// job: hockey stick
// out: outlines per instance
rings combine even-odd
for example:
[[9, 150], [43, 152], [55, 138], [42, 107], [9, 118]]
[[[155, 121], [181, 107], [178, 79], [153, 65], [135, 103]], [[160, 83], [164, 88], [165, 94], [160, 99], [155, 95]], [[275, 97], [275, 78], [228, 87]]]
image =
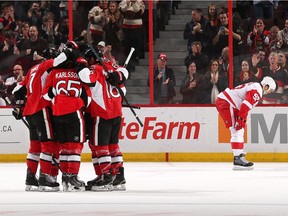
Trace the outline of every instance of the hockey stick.
[[[16, 107], [15, 106], [8, 97], [5, 97], [5, 101], [9, 104], [7, 105], [10, 105], [15, 112], [18, 113], [18, 111]], [[52, 160], [61, 172], [62, 172], [62, 171], [59, 164], [53, 156], [52, 155]], [[30, 127], [27, 121], [22, 117], [21, 119], [22, 121], [29, 130]]]
[[135, 48], [133, 47], [131, 47], [130, 51], [125, 62], [123, 66], [124, 67], [126, 68], [134, 51], [135, 51]]
[[[91, 40], [90, 31], [89, 33], [90, 29], [91, 22], [89, 21], [87, 28], [87, 39], [88, 46], [92, 51], [106, 72], [108, 73], [108, 70], [106, 66], [103, 62], [102, 60], [93, 47], [93, 46], [90, 45], [90, 38]], [[144, 126], [142, 122], [139, 118], [138, 116], [132, 107], [129, 103], [122, 90], [118, 85], [115, 85], [115, 86], [119, 92], [121, 96], [125, 102], [127, 106], [127, 108], [128, 106], [135, 117], [141, 127], [143, 127]], [[131, 48], [130, 52], [125, 62], [125, 63], [127, 62], [128, 63], [135, 49], [133, 47], [133, 49]]]
[[[14, 111], [18, 114], [19, 114], [19, 112], [16, 107], [6, 95], [5, 100], [8, 104], [9, 105], [11, 106]], [[25, 124], [28, 129], [29, 129], [29, 125], [27, 121], [22, 117], [23, 118], [20, 118], [24, 124]]]

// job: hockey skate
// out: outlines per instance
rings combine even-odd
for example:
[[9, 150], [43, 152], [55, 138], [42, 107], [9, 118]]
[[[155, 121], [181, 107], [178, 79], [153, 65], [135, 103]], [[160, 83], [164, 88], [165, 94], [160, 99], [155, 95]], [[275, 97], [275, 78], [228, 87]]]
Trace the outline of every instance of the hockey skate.
[[[94, 191], [112, 191], [113, 189], [112, 181], [113, 183], [112, 175], [108, 173], [107, 174], [103, 174], [100, 176], [99, 176], [93, 180], [89, 181], [89, 185], [91, 185], [91, 190]], [[88, 185], [88, 182], [87, 183]]]
[[253, 167], [253, 163], [246, 160], [244, 156], [245, 156], [245, 153], [242, 153], [238, 156], [234, 156], [234, 160], [233, 165], [234, 165], [233, 170], [251, 170], [255, 167]]
[[113, 189], [116, 191], [122, 191], [126, 190], [125, 184], [126, 182], [124, 175], [124, 167], [122, 167], [118, 170], [120, 171], [115, 175], [117, 176], [113, 176], [113, 181], [112, 186], [113, 184]]
[[31, 173], [28, 167], [27, 169], [27, 174], [25, 184], [26, 184], [25, 191], [38, 191], [38, 186], [39, 186], [37, 177], [36, 176], [36, 175]]
[[79, 179], [77, 174], [68, 174], [63, 173], [62, 179], [63, 189], [64, 192], [72, 192], [85, 191], [85, 183]]
[[42, 173], [40, 169], [39, 186], [38, 191], [43, 192], [56, 192], [60, 190], [59, 188], [59, 184], [60, 183], [56, 182], [56, 178], [47, 174]]

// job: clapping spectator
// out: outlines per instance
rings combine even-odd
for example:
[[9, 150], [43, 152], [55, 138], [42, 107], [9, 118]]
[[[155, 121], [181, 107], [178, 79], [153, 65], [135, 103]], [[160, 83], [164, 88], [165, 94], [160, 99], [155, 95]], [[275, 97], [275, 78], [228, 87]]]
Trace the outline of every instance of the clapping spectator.
[[9, 30], [4, 33], [4, 40], [1, 44], [0, 42], [0, 62], [1, 60], [0, 68], [0, 72], [3, 80], [4, 79], [5, 79], [7, 75], [11, 70], [11, 64], [12, 66], [19, 56], [20, 53], [16, 45], [15, 39], [14, 32], [10, 30]]
[[266, 54], [266, 56], [268, 56], [269, 46], [269, 39], [268, 35], [270, 34], [269, 30], [266, 30], [265, 27], [264, 21], [261, 19], [257, 19], [252, 31], [248, 34], [247, 39], [247, 43], [250, 47], [250, 52], [253, 53], [255, 52], [255, 49], [259, 49], [263, 50]]
[[255, 82], [259, 81], [256, 77], [251, 68], [248, 60], [243, 60], [241, 63], [241, 70], [237, 75], [236, 73], [237, 79], [236, 84], [235, 86], [246, 83], [251, 82]]
[[17, 25], [16, 24], [14, 16], [14, 8], [10, 3], [4, 2], [6, 3], [2, 3], [1, 6], [2, 15], [0, 17], [0, 42], [3, 42], [4, 40], [4, 32], [10, 30], [14, 31]]
[[124, 36], [122, 28], [123, 18], [118, 8], [118, 5], [116, 1], [112, 1], [108, 3], [108, 8], [105, 12], [106, 21], [103, 27], [103, 31], [105, 32], [105, 41], [108, 45], [112, 46], [112, 55], [115, 56], [116, 60], [118, 61], [120, 65], [123, 65], [124, 61], [123, 51], [123, 44]]
[[205, 99], [205, 96], [203, 90], [202, 83], [203, 83], [201, 74], [197, 73], [197, 68], [196, 64], [193, 60], [189, 65], [187, 70], [188, 72], [184, 79], [183, 80], [180, 87], [180, 93], [183, 95], [182, 104], [199, 104], [203, 103], [203, 99]]
[[[174, 96], [176, 95], [174, 87], [175, 87], [176, 83], [174, 72], [172, 68], [167, 67], [167, 59], [168, 61], [166, 54], [162, 53], [161, 52], [158, 56], [157, 60], [157, 64], [154, 68], [153, 74], [154, 90], [154, 103], [159, 104], [171, 104], [173, 101]], [[148, 77], [147, 83], [148, 87], [150, 84], [150, 80]]]
[[59, 23], [54, 24], [54, 15], [51, 13], [47, 13], [47, 14], [43, 16], [43, 24], [41, 28], [39, 33], [39, 37], [46, 39], [50, 47], [58, 48], [60, 45], [60, 36], [58, 32], [59, 27]]
[[42, 14], [40, 10], [40, 5], [39, 3], [35, 1], [36, 2], [32, 2], [32, 4], [30, 8], [27, 13], [27, 20], [26, 20], [30, 25], [31, 26], [33, 25], [37, 27], [37, 28], [41, 28], [42, 22]]
[[[13, 74], [6, 79], [4, 84], [5, 84], [6, 88], [6, 92], [8, 95], [6, 96], [12, 96], [12, 91], [18, 83], [23, 81], [24, 79], [24, 71], [22, 65], [21, 65], [17, 63], [13, 66]], [[11, 97], [10, 101], [12, 99]]]
[[214, 104], [216, 99], [217, 95], [227, 87], [225, 84], [223, 87], [223, 82], [222, 81], [223, 77], [225, 80], [225, 76], [221, 75], [220, 72], [219, 67], [220, 65], [218, 60], [216, 59], [212, 59], [210, 63], [210, 66], [208, 70], [205, 74], [203, 78], [203, 98], [204, 103], [210, 104]]
[[88, 19], [91, 23], [90, 28], [91, 39], [94, 43], [95, 45], [104, 40], [103, 35], [104, 37], [103, 27], [105, 23], [105, 11], [107, 10], [108, 2], [107, 0], [100, 0], [98, 5], [93, 7], [89, 12], [88, 15]]
[[204, 31], [203, 30], [205, 29], [208, 22], [208, 21], [203, 15], [202, 9], [198, 8], [194, 9], [193, 8], [191, 15], [191, 21], [190, 21], [186, 23], [183, 35], [183, 37], [185, 40], [189, 40], [187, 42], [187, 48], [190, 53], [191, 51], [191, 44], [195, 41], [199, 41], [203, 44], [205, 44], [207, 40], [205, 37]]

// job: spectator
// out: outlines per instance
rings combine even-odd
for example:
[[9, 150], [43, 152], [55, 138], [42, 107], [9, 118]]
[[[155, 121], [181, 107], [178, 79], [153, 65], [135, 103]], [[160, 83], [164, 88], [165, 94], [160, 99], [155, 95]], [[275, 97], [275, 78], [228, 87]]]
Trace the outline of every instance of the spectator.
[[206, 38], [203, 36], [205, 35], [203, 31], [205, 29], [208, 22], [208, 21], [203, 15], [202, 9], [198, 8], [192, 10], [191, 19], [192, 20], [186, 23], [183, 35], [184, 39], [187, 40], [187, 48], [190, 53], [191, 51], [191, 44], [195, 41], [200, 41], [202, 45], [203, 44], [206, 44]]
[[279, 44], [278, 44], [281, 50], [288, 51], [288, 19], [286, 19], [285, 22], [285, 27], [281, 30], [278, 32], [279, 41]]
[[122, 28], [123, 18], [118, 8], [118, 5], [116, 1], [112, 1], [108, 3], [108, 8], [105, 12], [106, 21], [103, 27], [103, 30], [105, 34], [105, 42], [113, 48], [112, 51], [112, 55], [115, 56], [116, 60], [118, 61], [120, 65], [124, 65], [123, 64], [125, 60], [123, 54], [124, 54], [123, 45], [124, 36]]
[[287, 58], [287, 53], [285, 53], [281, 51], [279, 52], [278, 53], [278, 62], [279, 66], [287, 71], [288, 71]]
[[62, 16], [64, 17], [61, 17], [58, 31], [59, 35], [60, 43], [66, 44], [68, 42], [69, 28], [69, 20], [67, 16]]
[[91, 39], [94, 43], [95, 45], [104, 40], [104, 36], [103, 27], [105, 23], [105, 11], [107, 10], [108, 2], [107, 0], [100, 0], [98, 5], [93, 7], [89, 12], [88, 15], [88, 19], [91, 23], [90, 28]]
[[204, 74], [205, 74], [206, 70], [209, 63], [207, 62], [209, 61], [207, 56], [206, 55], [202, 53], [202, 46], [201, 42], [197, 41], [194, 41], [191, 46], [191, 53], [185, 58], [184, 63], [188, 70], [188, 68], [191, 62], [194, 61], [196, 65], [197, 69], [197, 73]]
[[219, 92], [222, 92], [226, 88], [228, 87], [229, 79], [229, 66], [230, 68], [229, 59], [229, 47], [225, 47], [222, 51], [222, 55], [221, 56], [218, 60], [219, 64], [219, 73], [221, 77], [221, 81], [220, 79], [221, 85], [219, 85], [223, 88], [219, 89]]
[[241, 64], [241, 71], [236, 75], [237, 77], [236, 85], [235, 86], [246, 83], [251, 82], [255, 82], [259, 81], [256, 77], [251, 68], [248, 60], [243, 60]]
[[100, 41], [97, 46], [97, 48], [99, 52], [99, 56], [104, 59], [104, 61], [108, 60], [114, 63], [116, 62], [114, 61], [116, 61], [114, 56], [112, 56], [111, 52], [112, 48], [111, 45], [107, 45], [107, 47], [104, 41]]
[[270, 28], [270, 34], [268, 35], [269, 39], [269, 52], [272, 51], [277, 51], [280, 47], [280, 42], [279, 44], [280, 39], [278, 35], [279, 35], [278, 33], [280, 30], [278, 26], [275, 25]]
[[218, 60], [216, 59], [212, 59], [210, 63], [210, 66], [208, 70], [205, 74], [203, 78], [203, 86], [204, 98], [206, 98], [202, 101], [207, 104], [214, 104], [216, 99], [217, 95], [224, 90], [227, 86], [225, 85], [223, 86], [222, 78], [226, 79], [225, 75], [223, 78], [220, 74], [219, 65], [220, 65]]
[[30, 8], [27, 13], [27, 20], [26, 20], [30, 25], [31, 26], [33, 25], [37, 27], [37, 28], [41, 28], [42, 22], [42, 14], [40, 10], [40, 6], [38, 2], [32, 2], [32, 4]]
[[[15, 87], [17, 84], [18, 83], [23, 81], [24, 79], [24, 72], [23, 68], [20, 64], [16, 63], [13, 67], [13, 72], [12, 76], [8, 77], [5, 81], [6, 91], [8, 95], [9, 96], [7, 97], [12, 96], [12, 92]], [[9, 99], [12, 101], [12, 98]]]
[[253, 53], [255, 52], [255, 49], [260, 49], [265, 51], [267, 57], [270, 54], [267, 54], [269, 50], [269, 38], [268, 36], [270, 32], [268, 32], [270, 31], [265, 29], [265, 25], [263, 20], [261, 19], [257, 19], [252, 31], [248, 34], [247, 39], [247, 43], [250, 47], [250, 52]]
[[[220, 25], [215, 33], [215, 34], [212, 40], [212, 44], [214, 47], [214, 52], [213, 56], [216, 58], [219, 58], [223, 49], [227, 46], [228, 46], [228, 36], [229, 32], [228, 25], [228, 12], [224, 7], [219, 14], [220, 24]], [[239, 29], [233, 29], [232, 36], [233, 34], [233, 53], [234, 55], [238, 55], [238, 45], [241, 41], [242, 40], [241, 35], [237, 32], [239, 32]]]
[[129, 53], [132, 46], [136, 49], [135, 50], [133, 54], [127, 67], [128, 71], [131, 72], [135, 71], [135, 66], [138, 62], [140, 57], [141, 59], [144, 55], [143, 32], [143, 31], [142, 27], [143, 23], [142, 17], [145, 10], [145, 6], [142, 0], [122, 0], [119, 5], [120, 12], [122, 13], [123, 17], [124, 18], [122, 27], [124, 35], [124, 52], [127, 57]]
[[39, 37], [38, 27], [34, 26], [30, 26], [29, 33], [29, 39], [25, 39], [22, 44], [20, 49], [21, 51], [21, 55], [24, 55], [21, 57], [21, 61], [25, 71], [26, 71], [38, 62], [38, 61], [43, 59], [42, 55], [41, 57], [43, 51], [48, 48], [48, 44], [47, 40], [44, 39]]
[[48, 13], [43, 16], [43, 24], [40, 30], [39, 37], [46, 39], [48, 43], [50, 48], [52, 47], [57, 48], [60, 46], [60, 37], [58, 32], [59, 24], [58, 22], [55, 26], [54, 20], [54, 16], [52, 13]]
[[2, 14], [0, 17], [0, 42], [3, 42], [4, 40], [4, 31], [12, 30], [13, 31], [15, 30], [17, 25], [16, 24], [14, 16], [14, 7], [9, 3], [5, 2], [1, 4], [1, 8]]
[[[162, 53], [160, 53], [157, 58], [157, 63], [156, 67], [154, 67], [153, 75], [154, 89], [154, 103], [159, 104], [171, 104], [173, 101], [174, 96], [176, 96], [175, 90], [174, 88], [176, 84], [176, 81], [174, 73], [172, 68], [167, 67], [167, 59], [168, 61], [166, 54]], [[149, 77], [147, 81], [148, 87], [150, 84]]]
[[189, 64], [188, 68], [188, 72], [184, 79], [183, 80], [180, 87], [180, 93], [183, 95], [182, 104], [199, 104], [203, 103], [203, 99], [205, 98], [203, 94], [203, 90], [202, 86], [201, 86], [203, 82], [202, 79], [202, 75], [197, 72], [197, 67], [196, 63], [193, 61]]
[[16, 45], [15, 41], [14, 32], [10, 30], [9, 30], [4, 33], [4, 40], [1, 44], [0, 42], [0, 62], [1, 60], [0, 69], [0, 73], [3, 79], [5, 80], [7, 77], [12, 68], [11, 65], [13, 65], [18, 58], [20, 53]]
[[208, 7], [208, 18], [207, 16], [208, 22], [204, 30], [204, 32], [206, 40], [206, 44], [204, 47], [203, 52], [207, 54], [209, 58], [212, 58], [212, 54], [213, 49], [211, 49], [212, 45], [212, 40], [220, 24], [220, 19], [219, 21], [218, 13], [216, 5], [212, 3]]
[[266, 76], [270, 76], [274, 79], [277, 84], [277, 88], [275, 92], [273, 94], [265, 95], [266, 96], [262, 98], [262, 103], [265, 104], [276, 104], [287, 103], [288, 101], [288, 75], [287, 71], [279, 66], [278, 60], [279, 58], [277, 53], [273, 52], [271, 52], [268, 57], [269, 65], [268, 67], [263, 68], [263, 77]]
[[23, 22], [17, 36], [16, 37], [16, 43], [18, 48], [21, 48], [22, 43], [25, 39], [29, 39], [29, 29], [30, 27], [28, 22]]
[[171, 12], [171, 7], [172, 1], [157, 1], [157, 4], [159, 16], [159, 28], [162, 32], [163, 31], [165, 30], [165, 25], [167, 25], [170, 18]]
[[251, 65], [251, 70], [252, 68], [253, 72], [258, 79], [260, 79], [262, 76], [262, 68], [269, 65], [267, 61], [266, 62], [265, 54], [264, 50], [260, 49], [256, 49], [255, 52], [249, 60], [249, 64]]
[[279, 0], [269, 0], [265, 1], [259, 0], [253, 0], [253, 5], [256, 19], [273, 19], [274, 17], [274, 9], [277, 9]]

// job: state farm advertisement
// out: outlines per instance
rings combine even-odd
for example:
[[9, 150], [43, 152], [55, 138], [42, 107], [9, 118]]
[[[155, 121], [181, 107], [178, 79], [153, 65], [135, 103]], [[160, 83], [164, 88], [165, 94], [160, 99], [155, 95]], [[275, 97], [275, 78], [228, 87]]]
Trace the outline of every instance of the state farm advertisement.
[[[127, 153], [145, 153], [180, 152], [231, 152], [230, 141], [230, 131], [224, 127], [223, 121], [219, 117], [215, 107], [146, 107], [135, 111], [143, 124], [142, 128], [129, 108], [123, 108], [123, 114], [122, 125], [120, 133], [120, 144], [122, 152]], [[245, 139], [246, 143], [245, 148], [248, 152], [287, 152], [288, 148], [288, 128], [287, 107], [256, 107], [249, 113], [247, 125], [245, 129]], [[26, 126], [19, 120], [17, 122], [11, 114], [12, 109], [8, 108], [1, 108], [0, 113], [1, 118], [0, 125], [0, 154], [26, 154], [29, 148], [29, 132]], [[85, 143], [83, 153], [88, 153], [91, 151]]]

